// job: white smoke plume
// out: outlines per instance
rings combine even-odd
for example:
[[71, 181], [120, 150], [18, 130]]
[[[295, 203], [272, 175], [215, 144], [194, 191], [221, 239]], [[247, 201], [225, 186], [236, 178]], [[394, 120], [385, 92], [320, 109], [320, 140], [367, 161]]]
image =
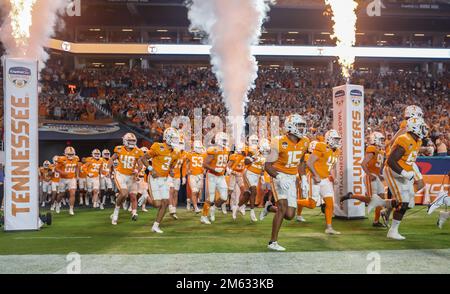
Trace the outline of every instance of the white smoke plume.
[[44, 49], [55, 32], [55, 28], [58, 22], [59, 17], [65, 10], [69, 3], [69, 0], [37, 0], [33, 5], [30, 31], [28, 37], [19, 42], [13, 37], [13, 32], [11, 10], [11, 2], [19, 2], [8, 0], [0, 0], [0, 8], [5, 18], [0, 30], [0, 40], [5, 48], [6, 53], [9, 57], [28, 58], [38, 60], [40, 69], [42, 69], [49, 57], [47, 52]]
[[190, 31], [200, 31], [206, 33], [208, 37], [208, 42], [212, 47], [210, 54], [211, 58], [212, 69], [216, 76], [221, 90], [224, 101], [230, 116], [234, 117], [241, 126], [237, 128], [236, 138], [240, 138], [240, 133], [244, 125], [244, 117], [245, 107], [248, 101], [247, 95], [254, 87], [257, 76], [258, 66], [256, 59], [251, 53], [251, 46], [258, 44], [262, 31], [262, 26], [270, 9], [269, 4], [275, 4], [270, 0], [191, 0], [186, 3], [189, 10], [188, 17], [191, 23]]

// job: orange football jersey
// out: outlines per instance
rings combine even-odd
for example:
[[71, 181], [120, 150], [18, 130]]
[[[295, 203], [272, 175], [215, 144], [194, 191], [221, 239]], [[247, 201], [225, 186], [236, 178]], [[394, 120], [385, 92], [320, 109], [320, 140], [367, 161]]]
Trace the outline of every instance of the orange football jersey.
[[215, 146], [207, 148], [207, 154], [208, 156], [212, 156], [213, 158], [210, 164], [214, 169], [217, 168], [222, 168], [223, 170], [222, 172], [218, 173], [214, 171], [207, 171], [220, 176], [225, 174], [227, 165], [228, 164], [229, 154], [229, 150], [226, 148], [213, 147]]
[[411, 134], [407, 133], [398, 137], [392, 147], [392, 151], [398, 146], [402, 146], [405, 151], [404, 155], [399, 159], [398, 163], [401, 167], [407, 171], [413, 171], [412, 164], [416, 161], [420, 147], [422, 146], [422, 140], [415, 141]]
[[233, 153], [229, 158], [230, 163], [231, 161], [233, 162], [231, 166], [232, 171], [236, 172], [237, 173], [241, 173], [244, 171], [245, 167], [245, 156], [241, 153]]
[[181, 178], [183, 167], [183, 165], [186, 159], [186, 156], [187, 152], [183, 151], [182, 150], [179, 154], [179, 157], [176, 162], [173, 168], [174, 174], [174, 178]]
[[51, 181], [56, 183], [60, 181], [60, 176], [59, 172], [56, 171], [56, 165], [52, 164], [50, 167], [50, 168], [52, 172], [52, 174]]
[[150, 149], [147, 154], [151, 158], [152, 162], [152, 166], [155, 172], [161, 177], [168, 177], [170, 172], [174, 167], [180, 157], [180, 154], [178, 150], [172, 149], [165, 143], [154, 143]]
[[61, 178], [67, 179], [71, 179], [75, 178], [79, 160], [78, 156], [74, 156], [73, 158], [69, 160], [66, 156], [60, 156], [59, 158], [58, 156], [57, 164], [60, 170], [64, 171], [66, 173], [65, 175], [61, 175]]
[[314, 168], [320, 177], [324, 179], [329, 177], [331, 171], [337, 162], [341, 151], [337, 148], [334, 152], [325, 142], [318, 142], [313, 150], [313, 154], [317, 156], [318, 160], [314, 164]]
[[264, 170], [264, 166], [266, 159], [264, 156], [260, 155], [253, 156], [254, 160], [255, 159], [251, 164], [247, 166], [247, 170], [248, 170], [256, 174], [262, 174]]
[[138, 159], [144, 155], [144, 154], [139, 148], [135, 147], [131, 150], [127, 150], [127, 148], [123, 146], [119, 146], [115, 147], [114, 151], [118, 156], [118, 164], [115, 170], [124, 175], [132, 175], [135, 168], [136, 168]]
[[366, 154], [371, 153], [373, 153], [373, 157], [371, 159], [368, 163], [368, 168], [371, 173], [378, 175], [380, 175], [381, 169], [382, 166], [385, 158], [385, 152], [377, 147], [373, 145], [371, 145], [366, 148]]
[[206, 153], [199, 154], [194, 152], [187, 154], [188, 164], [188, 169], [190, 170], [190, 174], [192, 175], [196, 175], [203, 174], [204, 170], [203, 166], [204, 160], [206, 157]]
[[103, 162], [102, 158], [98, 159], [99, 160], [92, 158], [88, 158], [90, 159], [85, 163], [87, 175], [90, 177], [98, 177], [100, 173], [100, 170], [104, 162]]
[[305, 137], [300, 140], [296, 143], [290, 140], [287, 135], [282, 136], [272, 141], [272, 150], [278, 153], [278, 157], [272, 166], [278, 171], [286, 174], [297, 175], [298, 173], [298, 167], [301, 161], [308, 149], [310, 141], [309, 139]]
[[52, 171], [50, 167], [48, 168], [40, 167], [39, 171], [42, 181], [48, 182], [51, 181], [52, 176], [51, 175]]
[[101, 173], [102, 176], [106, 176], [110, 175], [111, 170], [112, 169], [108, 168], [108, 161], [110, 160], [103, 158], [101, 158], [102, 162], [102, 166]]

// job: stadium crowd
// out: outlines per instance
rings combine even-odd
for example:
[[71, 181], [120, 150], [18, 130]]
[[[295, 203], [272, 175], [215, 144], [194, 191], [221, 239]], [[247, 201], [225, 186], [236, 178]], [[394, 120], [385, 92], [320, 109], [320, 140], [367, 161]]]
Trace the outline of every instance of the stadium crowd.
[[[134, 125], [148, 136], [157, 138], [171, 122], [173, 117], [182, 115], [194, 118], [194, 108], [202, 108], [203, 115], [216, 115], [224, 118], [226, 111], [215, 77], [208, 66], [165, 66], [144, 70], [136, 68], [130, 70], [124, 67], [119, 67], [112, 69], [85, 69], [67, 72], [59, 70], [57, 66], [47, 68], [42, 80], [43, 94], [41, 94], [41, 108], [48, 118], [75, 120], [84, 120], [87, 114], [95, 112], [92, 105], [84, 99], [92, 96], [115, 117]], [[431, 129], [431, 141], [426, 144], [434, 145], [436, 153], [447, 152], [445, 146], [450, 146], [449, 117], [450, 106], [449, 95], [450, 78], [448, 74], [432, 77], [431, 74], [406, 71], [397, 71], [382, 75], [371, 72], [354, 72], [350, 83], [364, 85], [365, 89], [366, 126], [368, 131], [375, 130], [385, 132], [388, 138], [395, 133], [402, 118], [402, 110], [408, 105], [415, 104], [422, 107]], [[251, 91], [247, 108], [247, 115], [279, 116], [283, 117], [296, 112], [305, 114], [315, 132], [322, 133], [332, 126], [332, 87], [345, 83], [338, 71], [331, 73], [324, 68], [280, 68], [260, 67], [255, 89]], [[67, 85], [76, 84], [79, 93], [67, 95]], [[56, 99], [65, 94], [65, 99]]]

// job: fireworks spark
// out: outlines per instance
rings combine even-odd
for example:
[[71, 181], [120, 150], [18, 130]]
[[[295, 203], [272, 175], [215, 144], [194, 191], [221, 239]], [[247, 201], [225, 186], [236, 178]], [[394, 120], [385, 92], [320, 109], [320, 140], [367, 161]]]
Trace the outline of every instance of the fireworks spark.
[[12, 35], [16, 42], [18, 48], [26, 45], [28, 40], [30, 37], [30, 28], [32, 24], [32, 13], [33, 7], [37, 0], [10, 0], [11, 7], [10, 14], [12, 30]]
[[348, 81], [355, 61], [355, 54], [353, 49], [356, 39], [356, 23], [357, 19], [356, 10], [358, 3], [353, 0], [325, 0], [326, 4], [330, 6], [332, 11], [332, 19], [334, 23], [333, 28], [333, 33], [329, 36], [333, 39], [336, 38], [336, 46], [338, 58], [342, 68], [342, 74]]

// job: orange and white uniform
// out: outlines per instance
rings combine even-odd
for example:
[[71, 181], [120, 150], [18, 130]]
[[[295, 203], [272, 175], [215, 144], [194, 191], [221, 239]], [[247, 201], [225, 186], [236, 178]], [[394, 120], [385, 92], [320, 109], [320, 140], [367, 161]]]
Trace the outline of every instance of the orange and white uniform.
[[69, 159], [65, 156], [59, 156], [56, 164], [58, 169], [62, 170], [65, 174], [60, 175], [61, 178], [59, 184], [59, 191], [60, 193], [64, 192], [68, 190], [77, 190], [77, 172], [79, 160], [79, 156], [73, 156], [72, 159]]
[[246, 156], [241, 152], [242, 153], [235, 153], [229, 156], [229, 162], [232, 162], [232, 165], [230, 166], [231, 172], [229, 178], [229, 183], [228, 188], [230, 191], [234, 191], [235, 187], [242, 187], [247, 185], [244, 181], [243, 174], [245, 170], [245, 160]]
[[190, 171], [188, 178], [190, 188], [193, 193], [197, 193], [201, 191], [203, 187], [204, 173], [204, 169], [203, 164], [206, 157], [206, 153], [200, 153], [192, 152], [187, 154], [186, 158], [188, 161], [188, 165], [187, 169]]
[[[86, 165], [84, 164], [80, 164], [80, 166], [78, 178], [78, 186], [80, 190], [86, 190], [87, 188], [87, 174]], [[87, 158], [86, 160], [88, 160]]]
[[137, 188], [135, 176], [133, 173], [137, 166], [138, 159], [142, 157], [144, 154], [139, 148], [135, 147], [129, 150], [124, 146], [118, 146], [114, 148], [114, 152], [118, 157], [117, 163], [117, 167], [115, 167], [114, 177], [114, 181], [116, 185], [119, 190], [126, 189], [133, 194], [137, 193]]
[[368, 163], [367, 166], [371, 174], [375, 176], [375, 180], [371, 181], [370, 179], [370, 175], [366, 175], [365, 180], [366, 191], [368, 196], [370, 197], [375, 194], [377, 195], [384, 194], [385, 187], [380, 179], [381, 171], [385, 158], [385, 154], [384, 150], [383, 150], [378, 147], [374, 145], [371, 145], [366, 148], [366, 154], [372, 153], [374, 155]]
[[169, 187], [179, 191], [181, 187], [181, 178], [185, 176], [185, 174], [183, 174], [183, 166], [186, 159], [187, 154], [188, 153], [184, 151], [180, 151], [180, 155], [175, 164], [173, 168], [174, 177], [169, 176]]
[[100, 190], [105, 191], [103, 190], [108, 190], [113, 188], [111, 177], [111, 170], [112, 169], [108, 168], [108, 159], [104, 158], [101, 158], [102, 162], [102, 168], [100, 176]]
[[144, 166], [139, 173], [136, 182], [137, 180], [138, 189], [137, 193], [142, 195], [146, 199], [148, 196], [148, 177], [146, 174], [146, 170], [145, 166]]
[[312, 150], [312, 154], [318, 157], [314, 164], [314, 168], [317, 173], [321, 179], [320, 183], [316, 184], [312, 180], [312, 198], [318, 202], [320, 198], [334, 197], [334, 191], [333, 184], [330, 179], [331, 173], [337, 162], [340, 155], [340, 149], [334, 150], [328, 146], [325, 142], [317, 142]]
[[286, 199], [289, 207], [297, 208], [297, 185], [298, 167], [307, 151], [310, 143], [310, 139], [306, 137], [301, 138], [297, 143], [289, 139], [287, 135], [283, 135], [273, 140], [271, 148], [273, 154], [275, 154], [275, 158], [268, 158], [268, 162], [272, 162], [274, 167], [279, 174], [277, 178], [273, 178], [272, 185], [272, 190], [276, 201], [282, 199]]
[[227, 166], [229, 157], [229, 150], [226, 148], [222, 148], [215, 146], [207, 148], [207, 155], [213, 158], [210, 164], [215, 170], [214, 171], [210, 170], [207, 171], [206, 175], [207, 199], [213, 204], [215, 200], [216, 190], [218, 191], [220, 196], [221, 200], [226, 201], [228, 198], [228, 188], [225, 176]]
[[[407, 203], [414, 200], [415, 193], [414, 190], [414, 179], [409, 180], [398, 174], [394, 171], [386, 164], [384, 171], [387, 181], [389, 188], [393, 195], [399, 202], [403, 202]], [[398, 164], [406, 171], [415, 171], [416, 161], [420, 148], [422, 145], [422, 140], [415, 141], [411, 134], [407, 133], [398, 137], [395, 141], [392, 147], [392, 150], [396, 150], [397, 146], [401, 146], [405, 151], [404, 155], [399, 159]]]
[[266, 159], [265, 157], [260, 154], [255, 154], [253, 157], [254, 161], [249, 165], [247, 167], [244, 173], [244, 180], [250, 188], [251, 187], [257, 187], [262, 176], [264, 176], [264, 167]]
[[100, 173], [104, 162], [102, 158], [96, 159], [91, 157], [87, 160], [85, 165], [86, 169], [87, 177], [87, 189], [90, 193], [94, 190], [98, 191], [100, 188]]
[[56, 164], [52, 164], [51, 166], [50, 164], [50, 168], [52, 172], [51, 183], [51, 188], [52, 192], [58, 192], [59, 188], [60, 176], [59, 172], [56, 171]]
[[166, 143], [154, 143], [150, 149], [147, 154], [151, 161], [151, 165], [154, 171], [157, 175], [156, 179], [150, 175], [148, 179], [149, 190], [154, 200], [169, 200], [169, 177], [170, 173], [174, 168], [181, 156], [179, 150], [170, 148]]
[[42, 192], [46, 194], [50, 194], [52, 191], [52, 186], [51, 182], [52, 176], [52, 170], [50, 165], [48, 168], [42, 167], [39, 168], [39, 172], [42, 184]]

